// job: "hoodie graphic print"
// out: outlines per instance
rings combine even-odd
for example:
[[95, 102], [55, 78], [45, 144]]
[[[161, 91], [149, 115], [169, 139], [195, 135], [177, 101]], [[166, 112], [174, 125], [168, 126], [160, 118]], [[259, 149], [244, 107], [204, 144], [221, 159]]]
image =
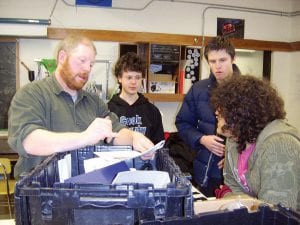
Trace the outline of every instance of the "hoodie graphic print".
[[110, 110], [118, 115], [120, 123], [126, 125], [130, 129], [139, 132], [143, 134], [147, 137], [155, 144], [164, 139], [164, 134], [161, 115], [157, 107], [148, 101], [143, 95], [139, 93], [139, 97], [134, 104], [130, 105], [124, 100], [120, 98], [118, 94], [113, 96], [113, 98], [108, 102], [108, 106]]

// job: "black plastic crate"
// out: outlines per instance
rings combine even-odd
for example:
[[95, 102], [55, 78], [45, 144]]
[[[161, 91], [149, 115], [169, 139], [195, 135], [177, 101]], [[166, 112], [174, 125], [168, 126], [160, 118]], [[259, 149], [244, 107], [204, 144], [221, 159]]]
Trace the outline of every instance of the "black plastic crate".
[[218, 211], [206, 213], [202, 213], [194, 216], [190, 218], [179, 218], [167, 220], [163, 220], [147, 221], [141, 224], [146, 225], [300, 225], [300, 214], [292, 210], [282, 207], [279, 205], [273, 208], [266, 205], [260, 205], [258, 210], [253, 212], [249, 212], [246, 208], [237, 209], [233, 211]]
[[[15, 213], [17, 225], [66, 225], [125, 224], [139, 224], [143, 221], [147, 221], [181, 217], [191, 217], [193, 213], [193, 200], [191, 188], [191, 184], [181, 172], [179, 168], [168, 154], [168, 149], [160, 149], [157, 154], [157, 161], [156, 165], [159, 170], [168, 172], [172, 181], [163, 189], [155, 189], [152, 184], [130, 184], [114, 185], [92, 184], [84, 184], [60, 183], [59, 180], [57, 161], [65, 156], [66, 153], [57, 154], [48, 158], [27, 175], [21, 178], [16, 185], [15, 194]], [[72, 175], [77, 175], [81, 173], [83, 168], [83, 160], [93, 157], [93, 151], [102, 151], [98, 148], [94, 146], [76, 150], [71, 152], [72, 162], [75, 162], [74, 168], [72, 164]]]

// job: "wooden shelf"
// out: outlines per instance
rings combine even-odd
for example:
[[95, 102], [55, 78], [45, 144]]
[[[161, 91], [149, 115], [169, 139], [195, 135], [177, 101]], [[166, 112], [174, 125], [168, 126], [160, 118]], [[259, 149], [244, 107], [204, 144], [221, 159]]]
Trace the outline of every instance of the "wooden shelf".
[[[171, 44], [198, 46], [202, 45], [203, 36], [192, 35], [172, 34], [161, 33], [141, 32], [122, 31], [104, 30], [78, 29], [56, 28], [48, 27], [47, 32], [47, 37], [50, 39], [62, 39], [66, 36], [70, 34], [80, 34], [85, 35], [93, 40], [100, 41], [110, 41], [136, 43], [148, 43], [167, 44]], [[255, 50], [270, 51], [300, 51], [300, 41], [292, 42], [288, 42], [266, 41], [262, 40], [240, 39], [233, 39], [232, 41], [236, 48], [251, 49]], [[213, 37], [208, 36], [204, 36], [204, 44]]]
[[160, 94], [148, 93], [144, 93], [144, 95], [149, 101], [156, 102], [179, 102], [183, 101], [185, 95], [183, 94]]
[[169, 44], [192, 45], [200, 45], [200, 40], [197, 36], [191, 35], [171, 34], [161, 33], [139, 32], [124, 31], [102, 30], [78, 29], [55, 28], [47, 27], [47, 37], [50, 39], [62, 39], [68, 35], [73, 34], [79, 34], [84, 35], [95, 41], [114, 41], [118, 42], [139, 43], [148, 43]]

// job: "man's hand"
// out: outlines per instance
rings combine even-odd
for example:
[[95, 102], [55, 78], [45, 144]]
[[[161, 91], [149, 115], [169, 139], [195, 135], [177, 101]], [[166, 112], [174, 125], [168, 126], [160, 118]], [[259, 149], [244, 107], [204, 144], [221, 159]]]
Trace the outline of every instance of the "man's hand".
[[106, 137], [108, 140], [108, 141], [112, 139], [110, 138], [118, 137], [118, 133], [113, 132], [112, 129], [112, 123], [110, 119], [108, 118], [96, 118], [89, 126], [83, 133], [82, 131], [83, 137], [87, 139], [87, 145], [93, 145], [97, 144], [100, 140], [104, 140]]
[[[133, 130], [132, 139], [132, 143], [133, 149], [137, 150], [141, 152], [147, 151], [148, 150], [154, 146], [154, 144], [146, 137], [142, 134], [138, 132], [134, 132]], [[145, 160], [153, 159], [155, 154], [156, 153], [152, 153], [144, 155], [141, 157], [144, 161]]]
[[215, 135], [206, 135], [202, 136], [199, 142], [203, 145], [210, 151], [214, 154], [220, 157], [224, 156], [225, 149], [225, 145], [224, 145], [221, 143], [219, 143], [223, 141], [223, 139]]

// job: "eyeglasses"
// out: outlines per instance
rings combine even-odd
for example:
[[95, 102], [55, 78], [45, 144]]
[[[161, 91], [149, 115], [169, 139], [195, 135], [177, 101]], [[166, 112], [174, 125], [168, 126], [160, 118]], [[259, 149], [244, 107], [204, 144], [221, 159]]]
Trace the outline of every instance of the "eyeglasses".
[[141, 75], [138, 75], [134, 76], [123, 76], [125, 80], [130, 81], [134, 80], [133, 79], [137, 81], [141, 80], [143, 77]]
[[88, 66], [89, 69], [91, 69], [95, 63], [95, 62], [88, 59], [84, 57], [77, 57], [76, 59], [76, 63], [82, 67]]

